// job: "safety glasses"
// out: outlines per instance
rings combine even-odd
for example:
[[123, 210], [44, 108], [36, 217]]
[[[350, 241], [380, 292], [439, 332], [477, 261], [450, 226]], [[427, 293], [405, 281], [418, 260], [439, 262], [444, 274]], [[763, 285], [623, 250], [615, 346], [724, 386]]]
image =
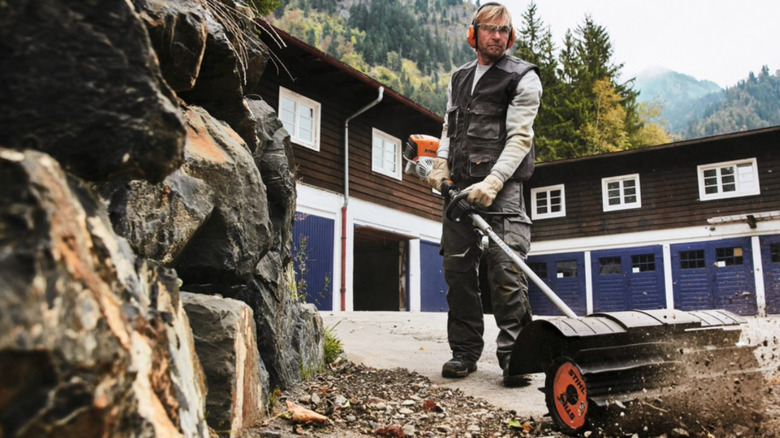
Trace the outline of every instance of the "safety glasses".
[[508, 25], [486, 24], [477, 24], [477, 28], [485, 31], [490, 34], [492, 34], [497, 31], [502, 35], [508, 35], [512, 29], [512, 27]]

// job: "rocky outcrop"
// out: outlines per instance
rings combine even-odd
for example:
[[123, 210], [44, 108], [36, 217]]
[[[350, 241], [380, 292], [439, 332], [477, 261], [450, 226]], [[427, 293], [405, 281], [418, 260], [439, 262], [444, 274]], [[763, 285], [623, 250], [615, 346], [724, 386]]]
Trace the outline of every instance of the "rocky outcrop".
[[126, 242], [116, 236], [101, 204], [79, 180], [68, 177], [54, 158], [36, 151], [20, 152], [0, 148], [0, 310], [0, 428], [3, 437], [166, 436], [208, 436], [203, 405], [204, 381], [188, 321], [179, 299], [175, 273], [155, 263], [136, 258]]
[[245, 22], [244, 15], [235, 9], [235, 5], [231, 2], [218, 3], [221, 7], [212, 8], [205, 16], [208, 34], [202, 67], [195, 84], [191, 90], [180, 93], [181, 98], [189, 103], [201, 106], [218, 119], [225, 121], [240, 135], [251, 150], [256, 148], [255, 126], [249, 109], [244, 102], [245, 93], [252, 89], [262, 74], [268, 59], [267, 49], [242, 32], [229, 32], [222, 23], [226, 21], [234, 25], [245, 29], [252, 24]]
[[292, 229], [291, 225], [294, 221], [296, 197], [293, 153], [289, 135], [284, 128], [275, 111], [265, 101], [257, 99], [246, 99], [247, 104], [256, 123], [256, 133], [259, 141], [258, 146], [253, 155], [257, 166], [260, 170], [265, 184], [268, 198], [268, 210], [274, 228], [277, 232], [274, 237], [273, 247], [278, 253], [284, 266], [289, 263], [291, 257]]
[[129, 2], [105, 0], [90, 2], [55, 0], [17, 0], [4, 3], [0, 28], [0, 97], [0, 137], [3, 147], [44, 151], [57, 159], [65, 169], [87, 180], [103, 181], [119, 177], [140, 178], [158, 182], [182, 164], [185, 132], [175, 95], [163, 79], [145, 27]]
[[202, 108], [192, 107], [185, 110], [188, 132], [185, 152], [186, 170], [189, 175], [207, 182], [214, 195], [214, 207], [209, 217], [186, 247], [175, 263], [176, 268], [186, 283], [210, 283], [231, 284], [249, 281], [255, 267], [267, 251], [272, 241], [272, 229], [268, 213], [265, 189], [260, 172], [243, 138], [227, 125], [215, 119]]
[[322, 365], [324, 337], [322, 323], [315, 309], [293, 298], [290, 247], [296, 196], [290, 139], [271, 107], [249, 93], [268, 60], [261, 45], [246, 41], [253, 33], [232, 2], [174, 0], [98, 1], [86, 5], [72, 0], [18, 0], [1, 6], [0, 37], [0, 197], [0, 437], [17, 436], [203, 436], [208, 432], [204, 412], [206, 388], [187, 317], [178, 296], [179, 286], [196, 293], [239, 299], [253, 312], [242, 313], [243, 333], [253, 330], [246, 318], [253, 318], [259, 362], [244, 367], [266, 369], [268, 375], [244, 384], [252, 394], [231, 398], [230, 419], [212, 420], [242, 428], [263, 413], [268, 387], [285, 389]]
[[206, 16], [206, 10], [202, 3], [184, 0], [146, 0], [140, 13], [149, 32], [151, 42], [159, 60], [160, 67], [167, 83], [177, 93], [192, 89], [199, 75], [205, 51], [207, 35]]
[[109, 201], [108, 207], [117, 231], [126, 237], [137, 253], [175, 267], [187, 291], [228, 297], [243, 301], [253, 309], [257, 332], [257, 342], [273, 387], [285, 388], [302, 379], [306, 373], [318, 369], [323, 357], [324, 343], [323, 328], [319, 316], [313, 308], [296, 301], [290, 289], [292, 226], [295, 209], [295, 188], [290, 140], [273, 110], [262, 101], [247, 99], [258, 129], [256, 136], [262, 140], [252, 157], [242, 139], [227, 125], [214, 119], [203, 108], [189, 107], [184, 109], [188, 132], [185, 150], [186, 165], [161, 183], [129, 182], [105, 184], [102, 192]]
[[[281, 282], [278, 286], [268, 285], [259, 277], [251, 283], [235, 285], [228, 287], [208, 284], [198, 285], [185, 285], [186, 290], [199, 293], [219, 294], [245, 302], [254, 310], [257, 329], [257, 340], [263, 361], [269, 374], [270, 387], [287, 388], [309, 375], [317, 372], [321, 366], [324, 353], [324, 330], [321, 318], [312, 304], [291, 305], [292, 298], [289, 290]], [[279, 272], [281, 266], [270, 258], [264, 258], [264, 263], [270, 264], [268, 272]], [[282, 281], [281, 275], [275, 281]]]
[[101, 193], [109, 202], [109, 212], [115, 231], [126, 238], [139, 256], [159, 261], [166, 265], [171, 266], [190, 240], [210, 216], [214, 208], [214, 192], [203, 180], [190, 176], [182, 169], [178, 169], [161, 183], [155, 184], [142, 180], [118, 181], [102, 185]]
[[196, 349], [204, 367], [209, 390], [206, 405], [208, 416], [208, 424], [220, 431], [230, 431], [230, 436], [238, 436], [240, 430], [257, 424], [266, 412], [266, 403], [269, 390], [268, 381], [268, 374], [258, 352], [253, 311], [245, 303], [235, 300], [183, 292], [181, 296], [194, 333]]
[[125, 236], [138, 253], [175, 267], [180, 277], [188, 283], [236, 284], [251, 280], [256, 266], [272, 244], [274, 229], [269, 218], [266, 191], [260, 171], [242, 138], [228, 125], [215, 119], [201, 107], [183, 107], [183, 112], [187, 128], [185, 151], [185, 166], [159, 184], [134, 181], [106, 184], [100, 190], [109, 201], [109, 209], [118, 232]]

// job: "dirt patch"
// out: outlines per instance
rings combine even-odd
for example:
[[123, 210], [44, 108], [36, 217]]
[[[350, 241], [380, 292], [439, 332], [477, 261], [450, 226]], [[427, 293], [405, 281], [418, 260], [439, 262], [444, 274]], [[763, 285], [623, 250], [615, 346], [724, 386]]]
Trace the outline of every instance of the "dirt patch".
[[[526, 418], [496, 407], [481, 399], [465, 395], [461, 391], [432, 384], [428, 378], [401, 368], [380, 370], [342, 360], [315, 378], [284, 394], [278, 394], [277, 413], [284, 410], [284, 400], [291, 400], [328, 417], [331, 421], [325, 425], [297, 424], [281, 416], [268, 420], [266, 425], [245, 431], [242, 438], [287, 438], [303, 436], [322, 437], [355, 437], [378, 436], [399, 438], [410, 437], [565, 437], [555, 427], [549, 417], [537, 418]], [[580, 436], [597, 437], [780, 437], [780, 422], [778, 418], [780, 402], [780, 377], [777, 382], [767, 380], [763, 389], [765, 405], [770, 408], [761, 416], [753, 417], [742, 415], [737, 417], [725, 416], [714, 421], [698, 422], [695, 414], [677, 415], [659, 406], [643, 405], [614, 407], [597, 420], [601, 423], [590, 428]], [[702, 404], [713, 400], [701, 400]]]
[[[501, 408], [488, 401], [493, 394], [504, 389], [490, 379], [480, 380], [478, 374], [490, 373], [488, 364], [480, 362], [480, 370], [462, 381], [440, 381], [431, 371], [430, 378], [421, 373], [391, 366], [376, 368], [343, 360], [321, 374], [277, 396], [276, 413], [283, 411], [287, 399], [327, 416], [331, 420], [327, 425], [295, 424], [280, 416], [264, 426], [245, 431], [244, 438], [340, 437], [347, 438], [380, 436], [389, 437], [469, 437], [473, 438], [534, 437], [563, 437], [548, 416], [534, 416], [522, 411], [526, 398], [545, 398], [536, 388], [542, 385], [538, 379], [533, 387], [516, 389], [520, 401], [518, 411]], [[581, 437], [702, 437], [706, 438], [739, 437], [780, 437], [780, 316], [767, 318], [750, 317], [742, 330], [741, 342], [755, 347], [754, 353], [763, 372], [756, 389], [762, 406], [753, 406], [738, 399], [725, 404], [728, 409], [719, 412], [715, 407], [734, 384], [734, 379], [727, 376], [701, 385], [701, 390], [692, 393], [679, 408], [668, 408], [669, 397], [650, 398], [642, 403], [615, 404], [600, 420], [600, 425], [591, 425]], [[343, 339], [351, 340], [344, 346], [351, 352], [370, 359], [379, 345], [383, 345], [383, 356], [400, 355], [413, 367], [428, 370], [420, 364], [427, 360], [440, 360], [447, 353], [436, 350], [439, 343], [422, 344], [414, 338], [406, 351], [389, 345], [396, 324], [410, 332], [409, 338], [430, 331], [418, 321], [404, 319], [402, 323], [372, 324], [362, 321], [354, 327], [341, 324]], [[483, 389], [476, 394], [469, 395], [457, 388], [478, 381]], [[371, 342], [356, 343], [350, 333], [354, 330], [362, 340], [368, 336]]]
[[282, 396], [323, 414], [332, 419], [328, 425], [296, 425], [282, 417], [275, 418], [265, 426], [246, 431], [243, 437], [278, 437], [283, 438], [299, 436], [336, 437], [368, 436], [403, 437], [447, 436], [462, 437], [565, 436], [555, 433], [550, 419], [519, 418], [515, 412], [502, 410], [481, 399], [465, 395], [459, 390], [433, 385], [428, 378], [405, 369], [376, 369], [344, 360], [334, 365], [327, 371]]

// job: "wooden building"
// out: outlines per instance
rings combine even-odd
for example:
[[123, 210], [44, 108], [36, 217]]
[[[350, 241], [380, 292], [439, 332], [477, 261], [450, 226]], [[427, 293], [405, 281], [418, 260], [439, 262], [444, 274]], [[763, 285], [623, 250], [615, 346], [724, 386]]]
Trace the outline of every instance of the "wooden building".
[[[403, 173], [402, 148], [411, 134], [441, 135], [442, 118], [356, 70], [276, 28], [274, 32], [265, 32], [263, 38], [278, 60], [268, 64], [256, 92], [277, 111], [292, 139], [298, 180], [297, 216], [294, 228], [294, 251], [298, 256], [296, 268], [306, 281], [304, 294], [322, 310], [385, 310], [446, 311], [445, 288], [438, 251], [441, 228], [440, 219], [443, 202], [422, 180]], [[423, 289], [435, 292], [423, 301], [420, 293]]]
[[[578, 314], [631, 309], [675, 308], [686, 310], [721, 308], [748, 315], [780, 312], [780, 126], [591, 157], [539, 164], [526, 189], [527, 205], [534, 224], [532, 249], [528, 263]], [[531, 287], [531, 302], [536, 314], [558, 314], [537, 288]]]

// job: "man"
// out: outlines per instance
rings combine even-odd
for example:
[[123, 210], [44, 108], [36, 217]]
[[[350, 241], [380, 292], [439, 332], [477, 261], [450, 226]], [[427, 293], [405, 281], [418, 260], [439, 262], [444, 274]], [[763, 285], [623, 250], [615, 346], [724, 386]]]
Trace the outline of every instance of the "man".
[[[469, 42], [475, 49], [477, 59], [459, 68], [453, 75], [448, 88], [448, 102], [442, 137], [433, 168], [427, 180], [431, 187], [441, 191], [442, 181], [449, 180], [460, 190], [469, 192], [468, 201], [496, 211], [516, 213], [513, 217], [486, 217], [493, 230], [518, 254], [525, 256], [530, 248], [530, 220], [525, 212], [521, 183], [533, 172], [533, 125], [543, 91], [536, 66], [505, 53], [515, 40], [510, 12], [502, 5], [490, 2], [480, 7], [474, 15], [469, 31]], [[484, 325], [479, 286], [478, 270], [483, 250], [480, 238], [469, 221], [454, 222], [444, 217], [441, 246], [446, 280], [448, 284], [448, 338], [453, 357], [443, 365], [442, 376], [453, 378], [464, 377], [477, 369], [476, 363], [482, 354]], [[523, 326], [532, 320], [527, 293], [528, 286], [524, 274], [498, 246], [491, 242], [485, 253], [494, 314], [499, 330], [496, 353], [504, 374], [504, 384], [508, 386], [519, 384], [519, 377], [508, 375], [507, 370], [514, 342]]]

